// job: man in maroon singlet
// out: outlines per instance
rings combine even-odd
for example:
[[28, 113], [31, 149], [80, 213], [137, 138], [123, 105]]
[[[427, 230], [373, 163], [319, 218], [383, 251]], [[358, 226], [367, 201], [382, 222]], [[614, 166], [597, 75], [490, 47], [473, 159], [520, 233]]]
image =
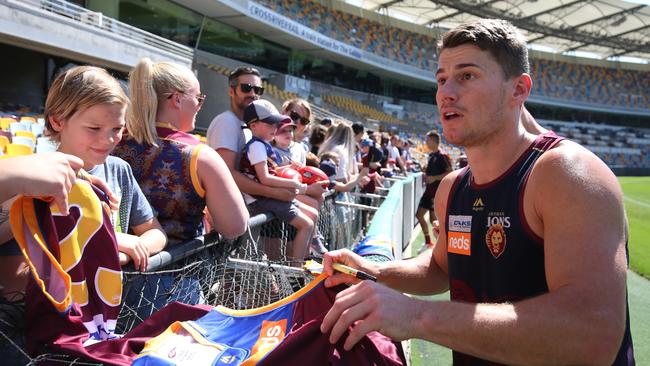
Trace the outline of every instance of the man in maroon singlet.
[[[339, 293], [321, 328], [334, 343], [352, 326], [344, 345], [351, 348], [367, 331], [378, 330], [395, 340], [414, 338], [425, 339], [454, 349], [454, 365], [535, 364], [596, 364], [635, 365], [626, 300], [627, 237], [621, 190], [615, 176], [603, 162], [583, 147], [549, 132], [537, 135], [529, 132], [523, 107], [532, 87], [525, 39], [514, 26], [504, 20], [484, 19], [461, 25], [445, 34], [441, 44], [436, 75], [438, 86], [436, 98], [446, 141], [466, 149], [468, 167], [449, 173], [440, 184], [433, 204], [440, 223], [440, 235], [432, 255], [422, 255], [410, 260], [372, 264], [346, 250], [330, 252], [323, 258], [326, 271], [333, 274], [332, 262], [340, 262], [377, 276], [378, 282], [362, 281]], [[396, 290], [418, 294], [442, 293], [449, 289], [451, 300], [432, 302], [406, 296]], [[360, 282], [345, 274], [336, 274], [325, 282], [330, 286], [344, 282]]]

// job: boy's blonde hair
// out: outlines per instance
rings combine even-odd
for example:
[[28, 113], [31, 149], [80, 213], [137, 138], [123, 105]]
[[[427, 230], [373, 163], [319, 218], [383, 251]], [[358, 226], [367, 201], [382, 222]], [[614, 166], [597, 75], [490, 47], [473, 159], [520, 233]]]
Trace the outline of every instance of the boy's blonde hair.
[[175, 92], [184, 92], [190, 89], [192, 85], [192, 81], [196, 79], [191, 70], [184, 66], [170, 62], [153, 62], [148, 58], [142, 58], [130, 73], [129, 78], [129, 85], [131, 104], [127, 110], [126, 119], [127, 128], [130, 135], [140, 144], [144, 142], [155, 146], [157, 137], [156, 126], [156, 118], [160, 102]]
[[104, 69], [93, 66], [76, 66], [58, 75], [50, 87], [46, 100], [44, 113], [46, 122], [46, 127], [50, 134], [50, 138], [57, 141], [60, 139], [59, 133], [52, 127], [51, 118], [55, 118], [64, 121], [69, 119], [76, 113], [99, 104], [110, 104], [129, 105], [129, 100], [119, 82]]

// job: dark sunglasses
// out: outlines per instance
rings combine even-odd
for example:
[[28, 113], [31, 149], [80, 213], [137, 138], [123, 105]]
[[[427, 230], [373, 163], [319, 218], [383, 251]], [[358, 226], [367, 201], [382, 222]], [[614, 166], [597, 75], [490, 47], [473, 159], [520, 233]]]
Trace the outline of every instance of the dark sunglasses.
[[240, 85], [239, 83], [240, 89], [243, 93], [248, 93], [252, 90], [255, 94], [259, 96], [263, 95], [264, 91], [264, 87], [258, 86], [254, 86], [250, 84], [245, 83], [241, 83]]
[[298, 121], [303, 125], [308, 125], [310, 122], [311, 121], [307, 118], [301, 116], [301, 115], [294, 111], [291, 111], [289, 115], [291, 119], [295, 122], [299, 122]]

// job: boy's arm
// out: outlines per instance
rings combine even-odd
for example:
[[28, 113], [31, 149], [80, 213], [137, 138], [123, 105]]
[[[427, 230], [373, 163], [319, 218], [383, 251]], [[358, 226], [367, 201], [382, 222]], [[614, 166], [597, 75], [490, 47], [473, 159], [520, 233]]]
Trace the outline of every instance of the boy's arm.
[[135, 235], [120, 233], [116, 233], [119, 251], [127, 255], [127, 256], [120, 255], [120, 264], [128, 263], [129, 259], [132, 259], [136, 270], [145, 271], [148, 265], [148, 257], [159, 252], [164, 248], [167, 242], [167, 237], [162, 227], [155, 217], [141, 224], [131, 227]]
[[267, 165], [266, 161], [262, 161], [253, 165], [258, 179], [264, 185], [272, 187], [281, 188], [298, 189], [300, 194], [304, 194], [306, 190], [307, 186], [293, 179], [289, 179], [276, 176], [269, 174]]
[[283, 201], [290, 201], [295, 199], [296, 193], [295, 189], [281, 189], [263, 185], [250, 178], [239, 171], [235, 168], [236, 152], [222, 148], [217, 150], [217, 152], [223, 159], [240, 191], [245, 193], [258, 195]]

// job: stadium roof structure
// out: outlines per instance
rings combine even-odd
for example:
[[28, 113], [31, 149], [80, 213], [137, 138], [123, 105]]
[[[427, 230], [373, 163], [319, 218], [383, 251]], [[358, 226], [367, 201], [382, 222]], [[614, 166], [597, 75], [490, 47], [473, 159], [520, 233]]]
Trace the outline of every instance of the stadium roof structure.
[[444, 30], [477, 18], [498, 18], [508, 20], [521, 29], [534, 49], [577, 56], [608, 59], [614, 61], [624, 61], [633, 58], [641, 59], [645, 63], [650, 63], [650, 0], [457, 0], [344, 0], [349, 4], [420, 25]]

